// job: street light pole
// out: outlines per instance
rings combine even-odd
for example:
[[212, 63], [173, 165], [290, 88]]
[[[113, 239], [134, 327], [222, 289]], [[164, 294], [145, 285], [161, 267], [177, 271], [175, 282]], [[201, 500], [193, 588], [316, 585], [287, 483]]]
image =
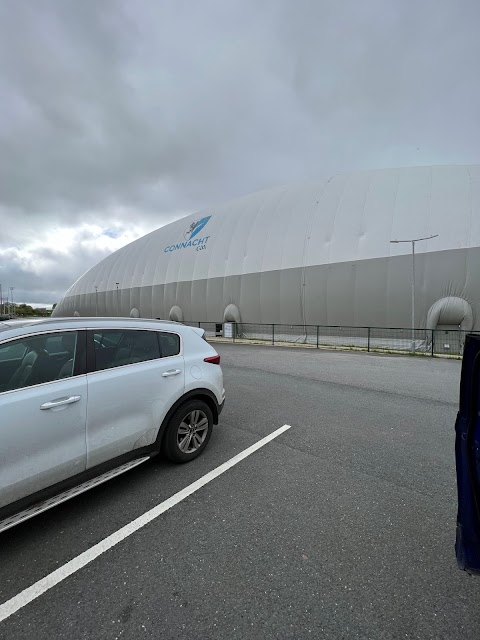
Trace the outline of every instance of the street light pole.
[[98, 317], [98, 286], [96, 285], [94, 286], [95, 290], [95, 303], [96, 317]]
[[405, 243], [411, 243], [412, 247], [412, 268], [411, 291], [411, 321], [412, 339], [411, 348], [414, 353], [415, 351], [415, 243], [421, 241], [429, 240], [438, 237], [438, 234], [420, 238], [404, 240], [392, 240], [389, 242], [394, 244]]
[[119, 316], [119, 282], [116, 282], [116, 291], [117, 309], [117, 316]]
[[14, 315], [14, 300], [13, 295], [14, 287], [9, 287], [11, 294], [11, 308], [10, 315]]

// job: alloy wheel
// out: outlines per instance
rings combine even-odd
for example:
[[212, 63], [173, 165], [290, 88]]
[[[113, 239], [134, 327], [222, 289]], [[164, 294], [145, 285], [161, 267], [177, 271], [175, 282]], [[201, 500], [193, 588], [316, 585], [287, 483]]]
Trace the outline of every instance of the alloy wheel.
[[207, 415], [202, 410], [194, 410], [187, 414], [183, 419], [178, 428], [177, 435], [177, 443], [178, 447], [182, 453], [189, 454], [193, 453], [199, 449], [205, 440], [208, 433], [209, 423]]

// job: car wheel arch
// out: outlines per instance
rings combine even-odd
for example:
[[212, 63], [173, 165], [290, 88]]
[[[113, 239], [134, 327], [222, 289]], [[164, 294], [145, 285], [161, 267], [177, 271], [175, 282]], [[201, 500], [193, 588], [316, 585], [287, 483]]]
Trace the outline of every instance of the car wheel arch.
[[174, 403], [167, 413], [160, 427], [154, 449], [161, 450], [162, 440], [167, 427], [172, 417], [181, 406], [192, 400], [199, 400], [204, 402], [208, 405], [212, 412], [214, 425], [218, 425], [219, 415], [217, 402], [213, 392], [208, 389], [195, 389], [185, 394]]

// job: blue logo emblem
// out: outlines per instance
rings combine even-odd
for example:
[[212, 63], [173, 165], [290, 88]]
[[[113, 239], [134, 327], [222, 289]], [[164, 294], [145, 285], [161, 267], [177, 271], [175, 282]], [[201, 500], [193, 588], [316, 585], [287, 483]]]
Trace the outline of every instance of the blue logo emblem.
[[206, 225], [212, 216], [208, 216], [196, 221], [192, 222], [185, 232], [184, 236], [186, 240], [190, 240], [194, 238]]
[[165, 247], [163, 252], [167, 253], [190, 247], [195, 247], [196, 251], [203, 251], [208, 247], [206, 246], [210, 236], [196, 237], [204, 228], [212, 216], [207, 216], [191, 223], [184, 233], [185, 241]]

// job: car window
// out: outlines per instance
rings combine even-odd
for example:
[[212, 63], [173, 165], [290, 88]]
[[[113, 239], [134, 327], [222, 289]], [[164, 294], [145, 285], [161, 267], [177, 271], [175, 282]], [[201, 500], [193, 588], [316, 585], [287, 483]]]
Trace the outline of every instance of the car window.
[[125, 332], [111, 330], [100, 333], [94, 333], [94, 339], [96, 346], [103, 347], [114, 347], [118, 345], [123, 336]]
[[21, 338], [0, 346], [0, 392], [14, 390], [73, 376], [77, 343], [77, 331], [51, 334], [41, 334], [29, 337]]
[[167, 357], [180, 354], [180, 338], [177, 334], [169, 333], [157, 332], [160, 347], [161, 357]]
[[45, 350], [51, 355], [64, 351], [62, 339], [62, 334], [53, 334], [48, 336], [45, 342]]
[[24, 344], [15, 342], [11, 342], [4, 346], [5, 347], [0, 347], [0, 362], [5, 361], [22, 359], [26, 352], [26, 348]]
[[98, 371], [151, 360], [159, 358], [160, 354], [159, 346], [155, 332], [142, 330], [105, 330], [94, 333], [95, 370]]

